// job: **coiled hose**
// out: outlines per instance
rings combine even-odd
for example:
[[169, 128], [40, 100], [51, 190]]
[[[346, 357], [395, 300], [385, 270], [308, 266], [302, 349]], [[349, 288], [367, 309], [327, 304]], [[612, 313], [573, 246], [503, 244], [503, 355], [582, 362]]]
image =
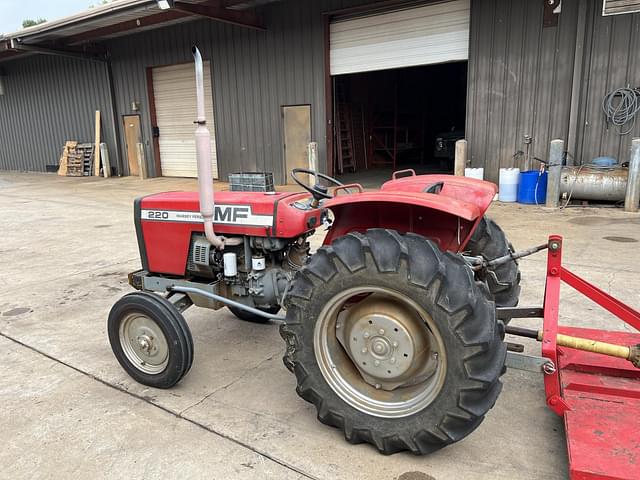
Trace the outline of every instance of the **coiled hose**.
[[[630, 133], [635, 127], [635, 116], [640, 110], [640, 88], [619, 88], [606, 94], [603, 99], [602, 104], [602, 108], [608, 122], [616, 126], [620, 135], [625, 135]], [[630, 127], [624, 132], [623, 127], [631, 121]], [[618, 101], [616, 97], [620, 97]]]

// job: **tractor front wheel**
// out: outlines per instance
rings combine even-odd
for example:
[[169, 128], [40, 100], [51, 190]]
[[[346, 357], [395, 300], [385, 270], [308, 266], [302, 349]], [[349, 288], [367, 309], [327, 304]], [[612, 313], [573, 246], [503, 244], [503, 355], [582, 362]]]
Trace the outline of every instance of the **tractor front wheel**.
[[499, 396], [506, 352], [501, 324], [496, 321], [494, 306], [483, 283], [475, 281], [472, 272], [459, 256], [441, 252], [431, 241], [414, 234], [401, 235], [393, 230], [375, 229], [363, 234], [349, 234], [320, 249], [296, 276], [286, 300], [287, 318], [280, 331], [288, 347], [283, 362], [296, 374], [298, 395], [315, 405], [321, 422], [341, 428], [350, 443], [371, 443], [385, 455], [406, 449], [418, 454], [429, 453], [461, 439], [476, 429]]
[[193, 359], [193, 340], [188, 326], [182, 314], [166, 298], [147, 292], [134, 292], [124, 296], [112, 307], [108, 319], [108, 336], [114, 354], [123, 368], [133, 379], [142, 384], [158, 388], [170, 388], [181, 380], [191, 367]]

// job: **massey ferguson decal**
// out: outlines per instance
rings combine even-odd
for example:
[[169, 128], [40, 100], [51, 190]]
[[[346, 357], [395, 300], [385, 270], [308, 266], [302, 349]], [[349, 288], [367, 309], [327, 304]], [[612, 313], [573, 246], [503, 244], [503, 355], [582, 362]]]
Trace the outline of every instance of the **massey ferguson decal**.
[[[250, 205], [216, 205], [214, 211], [214, 224], [221, 224], [250, 226], [271, 226], [273, 223], [273, 216], [269, 215], [254, 215]], [[194, 223], [203, 223], [203, 218], [199, 212], [185, 211], [161, 210], [151, 210], [143, 209], [141, 212], [141, 219], [151, 221], [181, 222]]]

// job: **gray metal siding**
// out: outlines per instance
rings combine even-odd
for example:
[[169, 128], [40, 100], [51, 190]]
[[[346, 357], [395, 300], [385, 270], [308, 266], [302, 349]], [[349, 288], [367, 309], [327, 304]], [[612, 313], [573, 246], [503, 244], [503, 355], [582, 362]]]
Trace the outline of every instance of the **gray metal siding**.
[[[513, 153], [524, 149], [523, 135], [533, 136], [532, 155], [546, 159], [549, 141], [554, 138], [568, 139], [573, 84], [576, 88], [575, 147], [568, 145], [570, 160], [579, 163], [600, 155], [610, 155], [627, 161], [630, 135], [621, 138], [612, 128], [607, 130], [600, 106], [603, 94], [616, 87], [640, 84], [640, 14], [601, 17], [602, 3], [585, 0], [564, 0], [558, 26], [543, 28], [543, 3], [524, 0], [472, 0], [467, 117], [467, 129], [472, 165], [485, 167], [487, 179], [497, 180], [498, 168], [515, 165]], [[118, 116], [116, 124], [123, 139], [122, 115], [131, 114], [131, 101], [140, 101], [144, 140], [151, 172], [154, 166], [146, 68], [191, 61], [190, 46], [197, 43], [211, 64], [220, 179], [235, 171], [265, 170], [274, 172], [277, 181], [284, 181], [281, 105], [312, 104], [312, 138], [318, 142], [322, 169], [326, 164], [326, 129], [324, 67], [324, 30], [322, 13], [369, 2], [362, 0], [301, 0], [276, 3], [263, 9], [267, 31], [258, 31], [203, 19], [132, 35], [105, 42], [111, 51]], [[94, 109], [103, 110], [103, 134], [114, 160], [115, 144], [110, 127], [109, 95], [105, 65], [60, 57], [34, 56], [3, 63], [7, 94], [0, 97], [0, 169], [44, 170], [46, 164], [56, 164], [65, 139], [93, 140]], [[577, 37], [584, 31], [584, 49], [579, 51], [582, 70], [573, 74]], [[587, 9], [585, 25], [578, 25], [580, 1]], [[640, 136], [639, 121], [632, 136]]]
[[2, 63], [6, 75], [3, 79], [5, 86], [5, 95], [0, 95], [0, 170], [15, 170], [45, 171], [46, 165], [58, 163], [65, 141], [94, 142], [95, 110], [101, 110], [103, 140], [109, 145], [111, 157], [115, 154], [115, 140], [112, 134], [108, 83], [105, 64], [76, 59], [39, 55]]
[[[281, 105], [312, 104], [312, 138], [319, 143], [320, 164], [324, 167], [326, 156], [326, 129], [324, 79], [324, 28], [321, 13], [368, 2], [363, 0], [341, 1], [316, 1], [306, 0], [277, 3], [263, 10], [266, 31], [254, 30], [213, 21], [201, 20], [129, 36], [111, 41], [107, 45], [112, 54], [117, 100], [118, 116], [130, 113], [130, 103], [135, 100], [140, 101], [144, 139], [151, 169], [154, 170], [150, 115], [146, 81], [146, 68], [192, 61], [190, 51], [193, 44], [198, 44], [205, 59], [211, 61], [217, 148], [220, 178], [224, 180], [232, 172], [261, 170], [272, 171], [279, 182], [284, 181]], [[122, 125], [118, 120], [118, 126], [122, 134]]]
[[616, 127], [608, 127], [601, 107], [603, 96], [608, 92], [621, 87], [640, 87], [640, 13], [609, 16], [603, 17], [600, 2], [590, 2], [590, 7], [585, 44], [584, 78], [581, 94], [582, 101], [578, 119], [578, 142], [576, 155], [579, 161], [587, 162], [595, 157], [604, 155], [612, 156], [622, 162], [629, 161], [630, 154], [631, 138], [640, 136], [640, 118], [629, 135], [620, 136]]
[[568, 130], [578, 9], [577, 0], [562, 1], [562, 10], [557, 27], [543, 27], [543, 7], [541, 2], [522, 0], [472, 0], [466, 134], [469, 141], [469, 154], [473, 167], [485, 167], [485, 178], [497, 182], [499, 167], [523, 166], [523, 159], [519, 162], [512, 156], [519, 150], [524, 150], [523, 137], [526, 133], [534, 138], [530, 155], [546, 159], [549, 141], [554, 138], [567, 138]]

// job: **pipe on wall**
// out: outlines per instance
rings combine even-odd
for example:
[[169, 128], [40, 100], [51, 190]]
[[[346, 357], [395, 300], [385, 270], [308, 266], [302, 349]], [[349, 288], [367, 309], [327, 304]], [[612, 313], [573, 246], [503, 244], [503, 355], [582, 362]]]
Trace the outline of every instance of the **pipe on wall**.
[[110, 55], [109, 53], [105, 63], [107, 82], [109, 89], [109, 106], [112, 120], [110, 127], [114, 140], [116, 144], [114, 149], [115, 157], [116, 174], [121, 177], [124, 173], [124, 170], [122, 152], [123, 147], [119, 130], [117, 124], [118, 120], [117, 105], [112, 66]]

